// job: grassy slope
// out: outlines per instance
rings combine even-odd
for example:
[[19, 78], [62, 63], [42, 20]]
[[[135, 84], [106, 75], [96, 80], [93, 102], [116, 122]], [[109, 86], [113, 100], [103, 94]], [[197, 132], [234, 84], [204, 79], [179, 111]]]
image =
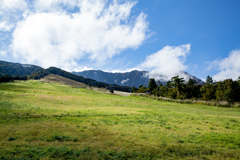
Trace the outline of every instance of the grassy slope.
[[152, 159], [160, 158], [165, 159], [222, 159], [226, 158], [233, 159], [240, 159], [240, 110], [232, 108], [221, 108], [198, 105], [191, 105], [163, 102], [135, 96], [125, 97], [100, 93], [88, 90], [58, 84], [46, 83], [39, 81], [31, 81], [21, 82], [20, 81], [13, 83], [4, 83], [0, 84], [0, 159], [9, 158], [51, 158], [96, 159]]
[[54, 83], [64, 84], [68, 85], [75, 86], [83, 88], [87, 88], [89, 86], [83, 83], [79, 82], [66, 78], [65, 77], [54, 74], [50, 74], [41, 79], [42, 81]]

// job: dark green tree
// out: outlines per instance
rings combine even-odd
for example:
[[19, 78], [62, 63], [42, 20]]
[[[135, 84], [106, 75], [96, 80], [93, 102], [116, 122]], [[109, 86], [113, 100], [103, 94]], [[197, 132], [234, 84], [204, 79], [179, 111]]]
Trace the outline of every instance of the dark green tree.
[[151, 92], [157, 87], [157, 85], [154, 78], [151, 78], [149, 82], [148, 87]]
[[237, 81], [233, 81], [232, 79], [226, 79], [226, 80], [218, 82], [217, 81], [216, 95], [216, 99], [220, 101], [222, 100], [224, 101], [228, 101], [226, 102], [230, 103], [234, 102], [239, 101], [239, 85]]
[[197, 83], [196, 80], [194, 80], [190, 78], [187, 84], [185, 89], [187, 94], [187, 98], [190, 98], [197, 97], [198, 89], [196, 86]]
[[208, 74], [206, 81], [207, 84], [213, 84], [213, 81], [212, 76], [211, 78]]
[[214, 84], [205, 83], [207, 84], [203, 85], [200, 89], [201, 94], [202, 92], [202, 99], [205, 100], [212, 100], [216, 98], [215, 91], [216, 93], [216, 85]]
[[137, 91], [137, 88], [134, 86], [131, 88], [132, 92], [133, 93]]
[[173, 85], [172, 82], [172, 81], [167, 81], [166, 87], [167, 93], [170, 87], [171, 89]]
[[216, 100], [218, 101], [222, 101], [223, 99], [224, 90], [224, 86], [223, 82], [220, 81], [218, 82], [217, 83], [215, 95], [216, 95]]
[[177, 93], [177, 98], [181, 98], [180, 94], [181, 94], [183, 90], [183, 86], [184, 78], [179, 78], [179, 76], [174, 76], [176, 77], [172, 77], [172, 81], [174, 86], [175, 86]]
[[137, 92], [138, 93], [143, 93], [148, 90], [148, 88], [143, 86], [139, 88]]
[[14, 80], [19, 80], [20, 79], [19, 75], [15, 75], [17, 76], [14, 76]]
[[237, 80], [239, 85], [240, 88], [240, 75]]
[[112, 93], [114, 93], [114, 90], [111, 86], [110, 91]]
[[189, 87], [190, 86], [193, 86], [197, 84], [197, 81], [190, 78], [188, 82]]
[[0, 78], [0, 82], [14, 82], [14, 78], [10, 75], [5, 75]]

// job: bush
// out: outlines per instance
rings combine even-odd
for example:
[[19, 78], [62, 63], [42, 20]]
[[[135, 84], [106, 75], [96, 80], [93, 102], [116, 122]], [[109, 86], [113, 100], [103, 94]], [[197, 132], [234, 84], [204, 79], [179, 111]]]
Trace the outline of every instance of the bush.
[[13, 141], [17, 139], [17, 137], [10, 137], [9, 136], [8, 141]]
[[54, 135], [50, 138], [46, 139], [47, 142], [57, 141], [55, 140], [60, 141], [62, 142], [63, 141], [71, 141], [76, 142], [79, 140], [77, 138], [73, 138], [65, 135], [61, 136], [63, 135]]

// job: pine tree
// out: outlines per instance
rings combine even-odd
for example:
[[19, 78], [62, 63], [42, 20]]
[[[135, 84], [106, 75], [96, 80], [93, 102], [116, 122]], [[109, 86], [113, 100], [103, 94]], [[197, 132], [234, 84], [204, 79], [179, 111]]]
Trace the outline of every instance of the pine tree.
[[151, 78], [148, 85], [149, 90], [152, 92], [157, 86], [154, 78]]

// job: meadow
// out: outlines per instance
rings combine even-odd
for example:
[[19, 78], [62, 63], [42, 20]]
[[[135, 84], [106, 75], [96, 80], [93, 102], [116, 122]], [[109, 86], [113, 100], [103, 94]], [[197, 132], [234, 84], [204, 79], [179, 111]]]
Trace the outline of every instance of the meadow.
[[160, 101], [139, 96], [127, 96], [127, 97], [111, 94], [101, 93], [82, 88], [74, 88], [70, 86], [54, 83], [50, 83], [34, 80], [27, 81], [16, 81], [13, 83], [0, 83], [0, 159], [240, 159], [240, 109], [236, 108], [225, 108], [210, 106], [191, 104], [181, 104], [177, 103]]

